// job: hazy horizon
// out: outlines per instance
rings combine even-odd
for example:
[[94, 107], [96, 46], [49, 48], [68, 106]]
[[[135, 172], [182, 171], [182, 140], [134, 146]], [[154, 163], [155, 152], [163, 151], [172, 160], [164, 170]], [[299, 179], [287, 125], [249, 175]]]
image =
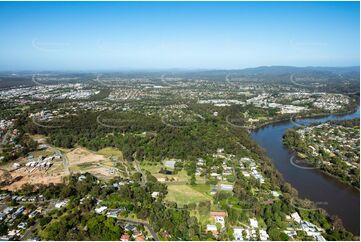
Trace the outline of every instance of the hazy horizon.
[[182, 72], [205, 71], [238, 71], [250, 69], [265, 68], [273, 68], [277, 67], [292, 68], [306, 69], [307, 68], [338, 68], [340, 69], [345, 68], [360, 68], [360, 65], [340, 66], [295, 66], [273, 65], [267, 66], [253, 66], [241, 68], [148, 68], [150, 69], [142, 68], [131, 68], [125, 69], [127, 68], [109, 69], [68, 69], [70, 70], [64, 69], [22, 69], [12, 70], [8, 69], [0, 70], [0, 72], [168, 72]]

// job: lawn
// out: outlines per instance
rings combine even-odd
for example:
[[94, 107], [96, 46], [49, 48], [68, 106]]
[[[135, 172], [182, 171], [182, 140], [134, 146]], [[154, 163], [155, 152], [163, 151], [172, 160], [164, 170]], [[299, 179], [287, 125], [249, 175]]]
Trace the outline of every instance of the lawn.
[[[142, 162], [141, 164], [141, 168], [148, 171], [154, 176], [158, 179], [167, 178], [170, 180], [172, 177], [174, 180], [174, 182], [180, 182], [185, 184], [190, 183], [190, 177], [188, 176], [186, 171], [184, 170], [179, 171], [177, 174], [167, 175], [158, 172], [162, 169], [161, 168], [169, 170], [173, 170], [168, 168], [167, 168], [161, 163], [152, 164], [148, 162]], [[196, 184], [199, 185], [204, 185], [205, 181], [204, 177], [196, 176]]]
[[[183, 170], [177, 173], [178, 174], [167, 175], [159, 173], [159, 170], [160, 172], [161, 168], [165, 168], [164, 165], [159, 163], [155, 165], [151, 165], [148, 163], [142, 163], [141, 166], [141, 168], [148, 171], [154, 176], [158, 179], [162, 178], [166, 178], [170, 179], [172, 178], [177, 182], [182, 182], [186, 183], [189, 182], [190, 177], [188, 177], [186, 171]], [[167, 169], [170, 170], [172, 169]]]
[[163, 165], [159, 163], [155, 165], [149, 165], [149, 163], [142, 162], [141, 164], [141, 168], [148, 171], [153, 175], [159, 174], [160, 169], [165, 166], [163, 166]]
[[175, 202], [180, 206], [191, 203], [198, 203], [202, 201], [209, 201], [212, 199], [211, 198], [204, 194], [194, 189], [189, 185], [168, 185], [168, 193], [166, 197], [166, 200]]
[[191, 188], [201, 193], [208, 194], [210, 191], [210, 185], [206, 184], [195, 184], [197, 185], [192, 185]]
[[209, 213], [205, 215], [201, 215], [198, 210], [191, 210], [190, 213], [191, 216], [195, 216], [198, 219], [199, 223], [203, 225], [204, 226], [208, 225], [206, 224], [214, 223], [214, 219], [211, 219], [213, 218], [209, 216]]
[[31, 153], [33, 156], [34, 157], [36, 158], [42, 155], [43, 156], [49, 156], [55, 153], [53, 152], [48, 149], [46, 150], [40, 150], [32, 152]]

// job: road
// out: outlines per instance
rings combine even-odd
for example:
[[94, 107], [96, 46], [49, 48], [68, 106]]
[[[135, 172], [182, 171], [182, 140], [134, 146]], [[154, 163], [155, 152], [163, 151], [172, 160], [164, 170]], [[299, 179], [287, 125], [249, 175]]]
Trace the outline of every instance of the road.
[[[238, 128], [242, 128], [247, 129], [250, 128], [246, 126], [233, 124], [229, 119], [230, 119], [230, 115], [227, 115], [226, 118], [226, 123], [232, 126], [233, 127]], [[244, 121], [240, 119], [239, 119], [236, 121]]]
[[[134, 219], [122, 218], [116, 217], [116, 219], [126, 222], [134, 224], [138, 224], [143, 225], [148, 229], [152, 236], [155, 241], [159, 241], [159, 239], [157, 235], [151, 226], [148, 222], [142, 220]], [[115, 218], [114, 216], [113, 218]]]
[[62, 125], [56, 126], [52, 125], [48, 125], [39, 123], [34, 119], [36, 118], [31, 118], [32, 122], [36, 125], [40, 127], [47, 128], [60, 128], [64, 127]]
[[35, 223], [35, 224], [27, 229], [21, 238], [22, 242], [23, 241], [31, 239], [31, 237], [33, 234], [33, 232], [38, 224], [38, 222]]
[[[23, 202], [25, 201], [18, 201], [17, 203], [22, 205], [25, 204], [23, 205], [30, 204], [36, 204], [49, 203], [53, 202], [53, 204], [56, 200], [54, 199], [50, 199], [52, 200], [37, 201], [35, 202], [27, 201]], [[6, 203], [4, 202], [0, 202], [0, 209], [2, 205], [6, 205]]]
[[[37, 219], [35, 224], [27, 229], [21, 238], [22, 241], [29, 240], [33, 236], [33, 232], [36, 228], [38, 226], [39, 220], [40, 219]], [[51, 200], [46, 200], [41, 202], [49, 202], [49, 205], [44, 211], [45, 214], [49, 212], [49, 211], [53, 209], [55, 204], [58, 200], [53, 199], [49, 199]], [[37, 203], [39, 203], [38, 201]]]
[[145, 186], [145, 185], [147, 182], [147, 177], [146, 175], [141, 168], [139, 162], [136, 158], [136, 151], [133, 155], [134, 161], [134, 166], [137, 171], [138, 172], [142, 174], [142, 181], [141, 185], [144, 186]]
[[45, 85], [36, 81], [35, 75], [33, 75], [32, 78], [32, 82], [36, 84], [37, 85], [42, 86]]
[[63, 160], [64, 170], [64, 175], [66, 176], [70, 175], [69, 165], [69, 161], [67, 157], [59, 150], [56, 150], [56, 153], [61, 156]]
[[294, 74], [291, 74], [290, 77], [290, 82], [295, 85], [298, 86], [305, 88], [311, 88], [315, 89], [317, 87], [312, 85], [307, 85], [298, 83], [295, 81], [296, 79], [294, 76]]
[[234, 83], [231, 82], [229, 78], [230, 76], [230, 74], [227, 74], [225, 78], [225, 82], [231, 86], [234, 87], [239, 88], [239, 86]]

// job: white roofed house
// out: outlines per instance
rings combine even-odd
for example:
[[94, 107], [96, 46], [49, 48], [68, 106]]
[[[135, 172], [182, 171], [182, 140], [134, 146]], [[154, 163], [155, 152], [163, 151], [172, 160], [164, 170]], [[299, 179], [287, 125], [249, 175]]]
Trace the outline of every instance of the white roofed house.
[[233, 191], [233, 185], [231, 184], [220, 184], [220, 190], [227, 191]]
[[3, 211], [3, 213], [7, 215], [12, 213], [15, 209], [14, 207], [6, 207]]
[[250, 173], [246, 171], [242, 171], [243, 176], [248, 177], [250, 177]]
[[22, 229], [26, 229], [27, 227], [27, 222], [22, 222], [18, 224], [17, 228]]
[[253, 159], [246, 157], [243, 158], [242, 159], [241, 157], [240, 162], [245, 163], [243, 162], [249, 163], [253, 161]]
[[168, 168], [174, 169], [175, 163], [180, 160], [172, 159], [171, 159], [169, 160], [165, 160], [164, 162], [164, 166]]
[[326, 239], [321, 235], [316, 235], [315, 238], [317, 241], [326, 241]]
[[272, 196], [277, 197], [281, 196], [280, 195], [280, 193], [276, 191], [271, 191]]
[[159, 192], [152, 192], [151, 196], [154, 198], [157, 198], [159, 196]]
[[218, 212], [210, 212], [210, 216], [214, 217], [214, 220], [216, 224], [219, 223], [223, 229], [224, 225], [225, 227], [225, 218], [227, 215], [227, 213], [222, 211]]
[[[247, 228], [234, 228], [233, 233], [233, 235], [236, 241], [243, 241], [256, 240], [265, 241], [269, 240], [269, 236], [265, 229], [259, 229], [258, 221], [254, 218], [252, 218], [248, 221], [250, 221], [250, 226]], [[259, 239], [258, 237], [259, 234]]]
[[260, 239], [261, 241], [265, 241], [269, 240], [269, 236], [267, 232], [265, 231], [267, 230], [261, 229], [259, 231]]
[[198, 167], [197, 169], [196, 167], [196, 173], [195, 174], [196, 176], [200, 176], [202, 173], [202, 168]]
[[233, 231], [233, 236], [236, 241], [242, 241], [244, 240], [243, 235], [243, 233], [244, 229], [242, 228], [234, 228]]
[[256, 219], [252, 218], [249, 219], [251, 228], [258, 228], [258, 221]]
[[295, 222], [300, 223], [301, 222], [301, 218], [297, 212], [295, 212], [291, 214], [291, 217]]
[[57, 209], [64, 207], [67, 203], [69, 201], [65, 200], [60, 202], [59, 202], [55, 204], [55, 208], [59, 208]]
[[86, 176], [85, 175], [81, 175], [78, 177], [78, 181], [82, 181], [86, 179]]
[[217, 151], [217, 153], [223, 153], [224, 152], [224, 148], [218, 148]]
[[107, 216], [116, 218], [120, 212], [125, 211], [126, 211], [126, 208], [122, 207], [121, 208], [111, 209], [107, 210], [106, 216], [107, 214]]
[[255, 179], [256, 179], [262, 184], [264, 183], [264, 179], [262, 175], [255, 169], [253, 169], [251, 173]]
[[224, 217], [220, 216], [215, 216], [215, 222], [221, 224], [222, 228], [225, 226], [225, 222]]
[[222, 179], [222, 176], [219, 174], [215, 172], [213, 172], [210, 174], [213, 178], [214, 177], [220, 180]]
[[232, 170], [227, 169], [223, 172], [223, 176], [229, 176], [233, 174]]
[[99, 214], [100, 214], [107, 210], [107, 207], [106, 206], [102, 206], [100, 207], [95, 209], [95, 212]]
[[202, 158], [198, 158], [197, 161], [197, 166], [203, 166], [205, 162], [204, 161]]
[[28, 214], [29, 218], [33, 218], [37, 216], [39, 213], [37, 210], [32, 211], [29, 215]]
[[304, 231], [307, 235], [311, 237], [315, 240], [320, 241], [325, 241], [325, 239], [322, 235], [322, 232], [324, 232], [324, 229], [318, 227], [314, 224], [310, 222], [303, 220], [297, 212], [295, 212], [290, 215], [290, 216], [292, 219], [300, 225], [302, 231]]
[[297, 231], [293, 228], [288, 228], [282, 232], [284, 232], [284, 233], [292, 239], [297, 236]]
[[206, 231], [206, 232], [210, 232], [214, 235], [218, 235], [218, 233], [217, 226], [213, 224], [207, 224]]
[[12, 215], [13, 220], [14, 219], [18, 216], [24, 212], [25, 208], [26, 207], [21, 206], [23, 207], [19, 207]]

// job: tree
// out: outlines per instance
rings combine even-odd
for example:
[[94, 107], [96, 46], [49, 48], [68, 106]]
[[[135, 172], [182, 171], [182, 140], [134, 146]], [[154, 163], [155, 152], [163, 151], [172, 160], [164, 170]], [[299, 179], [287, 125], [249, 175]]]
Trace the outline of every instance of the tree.
[[195, 185], [196, 183], [196, 179], [194, 173], [191, 177], [190, 183], [191, 185]]
[[220, 223], [216, 223], [217, 230], [220, 232], [222, 228], [222, 225]]
[[274, 240], [281, 241], [288, 240], [288, 236], [284, 233], [278, 228], [271, 226], [273, 227], [269, 228], [268, 233], [270, 237], [270, 240]]
[[4, 235], [7, 234], [8, 228], [7, 224], [3, 223], [0, 223], [0, 235]]
[[343, 228], [342, 220], [336, 215], [333, 215], [331, 218], [333, 228], [336, 230], [342, 230]]

